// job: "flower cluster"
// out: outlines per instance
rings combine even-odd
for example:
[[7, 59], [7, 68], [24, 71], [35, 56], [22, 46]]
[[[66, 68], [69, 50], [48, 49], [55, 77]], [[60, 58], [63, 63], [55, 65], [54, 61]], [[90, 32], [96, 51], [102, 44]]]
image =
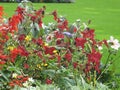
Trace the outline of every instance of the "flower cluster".
[[[38, 81], [40, 81], [43, 85], [44, 83], [49, 84], [56, 84], [62, 88], [59, 83], [64, 81], [63, 77], [68, 77], [68, 79], [72, 79], [74, 81], [81, 75], [89, 82], [93, 82], [95, 85], [95, 79], [96, 81], [98, 77], [99, 79], [102, 74], [101, 63], [102, 56], [101, 49], [104, 48], [110, 50], [110, 47], [116, 50], [120, 49], [120, 44], [118, 40], [111, 37], [110, 40], [96, 40], [95, 37], [95, 30], [90, 28], [86, 25], [90, 23], [88, 22], [87, 24], [83, 23], [83, 25], [80, 20], [76, 20], [69, 28], [68, 24], [68, 20], [64, 17], [58, 17], [57, 11], [55, 10], [48, 14], [53, 15], [53, 19], [54, 19], [56, 23], [50, 23], [46, 26], [41, 19], [45, 18], [45, 13], [46, 7], [44, 6], [38, 10], [34, 10], [31, 4], [27, 4], [30, 2], [26, 2], [24, 3], [20, 3], [16, 10], [14, 15], [6, 22], [0, 21], [0, 71], [1, 69], [0, 75], [0, 79], [2, 76], [3, 80], [3, 84], [2, 88], [5, 86], [9, 85], [9, 88], [13, 87], [16, 85], [23, 87], [26, 87], [32, 85], [30, 82], [34, 83], [34, 79]], [[3, 10], [2, 6], [0, 6], [0, 20], [3, 20], [2, 14]], [[6, 72], [10, 75], [7, 76], [3, 75], [7, 73]], [[4, 77], [6, 81], [5, 85], [4, 84]], [[32, 77], [33, 79], [32, 79], [28, 77]]]

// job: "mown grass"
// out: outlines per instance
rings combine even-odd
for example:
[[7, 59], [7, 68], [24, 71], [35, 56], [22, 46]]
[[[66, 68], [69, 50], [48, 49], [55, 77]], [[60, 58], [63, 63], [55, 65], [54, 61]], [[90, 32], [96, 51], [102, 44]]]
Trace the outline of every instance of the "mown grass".
[[[59, 15], [61, 15], [66, 16], [69, 21], [70, 24], [74, 22], [76, 19], [80, 18], [82, 22], [87, 22], [89, 19], [92, 20], [90, 27], [95, 29], [96, 31], [96, 38], [101, 39], [109, 39], [109, 35], [110, 37], [111, 35], [120, 40], [120, 7], [120, 0], [76, 0], [76, 2], [74, 3], [34, 3], [33, 6], [37, 9], [41, 8], [44, 5], [46, 5], [47, 9], [46, 12], [48, 13], [54, 10], [57, 10]], [[18, 4], [19, 3], [0, 3], [1, 6], [3, 6], [5, 11], [7, 15], [6, 17], [8, 17], [12, 16]], [[120, 67], [119, 63], [120, 59], [119, 57], [115, 63], [117, 73], [120, 73]], [[52, 22], [51, 16], [46, 16], [48, 17], [44, 19], [44, 22]]]

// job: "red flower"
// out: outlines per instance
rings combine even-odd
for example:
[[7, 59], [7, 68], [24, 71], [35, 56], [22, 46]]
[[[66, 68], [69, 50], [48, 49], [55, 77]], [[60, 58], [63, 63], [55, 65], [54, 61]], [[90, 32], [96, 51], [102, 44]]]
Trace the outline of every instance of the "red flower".
[[6, 55], [0, 54], [0, 59], [5, 60], [9, 57]]
[[86, 42], [86, 39], [85, 38], [81, 38], [77, 37], [76, 39], [75, 37], [75, 43], [77, 47], [80, 46], [84, 49], [84, 46]]
[[77, 32], [77, 28], [75, 27], [74, 26], [73, 32], [76, 33]]
[[78, 65], [78, 62], [73, 62], [73, 67], [76, 69]]
[[41, 9], [39, 9], [39, 10], [35, 12], [36, 16], [40, 16], [41, 15], [43, 10]]
[[37, 16], [33, 15], [35, 16], [31, 16], [31, 20], [34, 21], [37, 19]]
[[1, 30], [0, 31], [0, 43], [2, 44], [7, 43], [5, 42], [9, 39], [8, 34], [8, 30], [3, 30], [5, 29]]
[[41, 29], [42, 27], [42, 23], [43, 23], [41, 18], [39, 19], [38, 20], [38, 24]]
[[3, 8], [4, 7], [0, 6], [0, 18], [2, 18], [3, 12]]
[[56, 10], [55, 9], [52, 13], [53, 17], [54, 15], [54, 20], [57, 20], [58, 19]]
[[64, 29], [68, 30], [68, 21], [67, 20], [61, 21], [59, 18], [58, 20], [58, 26], [57, 26], [62, 32]]
[[65, 55], [65, 58], [69, 63], [72, 59], [72, 54], [69, 52], [68, 51]]
[[25, 9], [20, 7], [17, 7], [16, 12], [19, 14], [23, 14], [23, 13]]
[[19, 14], [20, 15], [13, 15], [12, 18], [9, 19], [9, 27], [11, 28], [9, 28], [11, 33], [15, 32], [13, 31], [18, 31], [18, 25], [21, 21], [23, 17]]
[[43, 45], [43, 41], [42, 38], [34, 39], [35, 38], [32, 39], [33, 43], [40, 45]]
[[5, 61], [1, 61], [0, 59], [0, 65], [4, 65], [6, 62]]
[[52, 84], [52, 80], [48, 79], [46, 79], [46, 84]]
[[60, 32], [55, 32], [55, 38], [58, 38], [56, 39], [60, 38], [64, 38], [64, 35]]
[[50, 47], [46, 46], [44, 47], [45, 51], [45, 54], [48, 54], [53, 55], [55, 53], [52, 51], [56, 50], [55, 47]]
[[42, 52], [40, 51], [38, 51], [37, 54], [42, 60], [43, 57]]
[[94, 69], [99, 72], [100, 60], [102, 56], [100, 53], [93, 49], [92, 52], [87, 55], [88, 59], [88, 64], [90, 65], [92, 63]]
[[15, 85], [13, 81], [12, 80], [9, 84], [9, 86], [14, 87]]
[[29, 77], [27, 76], [25, 76], [22, 78], [21, 79], [22, 82], [26, 82], [27, 81]]
[[23, 82], [24, 84], [28, 79], [28, 77], [26, 76], [21, 75], [17, 76], [17, 78], [12, 80], [13, 81], [9, 82], [9, 86], [13, 87], [17, 85], [21, 87], [23, 86]]
[[24, 48], [26, 47], [21, 46], [17, 47], [20, 49], [18, 50], [21, 50], [20, 54], [21, 56], [25, 56], [28, 57], [30, 53]]
[[61, 56], [58, 55], [57, 58], [57, 63], [60, 63], [61, 59]]
[[88, 63], [87, 62], [86, 67], [84, 70], [86, 74], [92, 69], [91, 65]]
[[5, 64], [8, 57], [8, 56], [1, 54], [0, 55], [0, 65], [4, 65]]
[[21, 34], [20, 36], [19, 34], [18, 40], [20, 41], [24, 41], [26, 36], [25, 34]]
[[103, 43], [108, 47], [110, 46], [108, 45], [107, 40], [103, 40]]
[[63, 23], [64, 27], [64, 29], [68, 30], [68, 21], [66, 19]]
[[83, 36], [83, 38], [88, 38], [93, 40], [94, 38], [94, 30], [92, 29], [90, 30], [85, 30], [82, 32]]
[[26, 63], [24, 63], [24, 68], [27, 69], [29, 68], [29, 65]]
[[14, 63], [17, 56], [18, 55], [21, 53], [21, 50], [17, 48], [14, 48], [14, 49], [10, 51], [10, 56], [9, 56], [11, 60], [12, 63]]

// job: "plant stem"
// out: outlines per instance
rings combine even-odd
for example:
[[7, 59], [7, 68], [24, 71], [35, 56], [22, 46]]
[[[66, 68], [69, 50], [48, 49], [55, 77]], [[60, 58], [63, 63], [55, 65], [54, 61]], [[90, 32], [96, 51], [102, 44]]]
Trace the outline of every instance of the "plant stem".
[[96, 85], [96, 71], [94, 71], [94, 79], [93, 82], [95, 88]]
[[111, 53], [109, 53], [109, 54], [106, 61], [104, 68], [105, 69], [109, 61], [109, 60]]
[[103, 74], [107, 69], [107, 67], [105, 67], [102, 73], [101, 73], [97, 79], [98, 81], [100, 79]]

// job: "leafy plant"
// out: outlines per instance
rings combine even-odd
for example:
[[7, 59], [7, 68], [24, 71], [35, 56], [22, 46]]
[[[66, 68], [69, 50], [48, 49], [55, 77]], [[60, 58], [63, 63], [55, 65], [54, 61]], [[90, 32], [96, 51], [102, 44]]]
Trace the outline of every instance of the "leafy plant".
[[[32, 3], [28, 1], [24, 1], [24, 3], [20, 3], [16, 10], [14, 15], [6, 22], [3, 21], [3, 9], [4, 8], [0, 7], [0, 20], [1, 18], [0, 25], [0, 65], [0, 89], [36, 89], [40, 89], [44, 90], [45, 89], [49, 90], [50, 89], [55, 90], [53, 89], [68, 90], [78, 89], [87, 90], [91, 89], [94, 90], [107, 90], [110, 88], [118, 88], [119, 81], [115, 81], [115, 87], [113, 84], [116, 77], [114, 72], [110, 69], [119, 55], [117, 55], [118, 51], [120, 47], [120, 44], [118, 40], [111, 36], [109, 40], [95, 40], [95, 30], [88, 27], [90, 21], [86, 24], [80, 22], [80, 19], [76, 20], [70, 27], [68, 21], [65, 17], [58, 17], [56, 10], [52, 11], [49, 15], [52, 15], [55, 22], [47, 25], [43, 23], [42, 19], [46, 17], [45, 13], [46, 7], [44, 6], [38, 10], [34, 10]], [[107, 55], [103, 58], [104, 54], [101, 50], [105, 50]], [[101, 63], [104, 61], [106, 63]]]

